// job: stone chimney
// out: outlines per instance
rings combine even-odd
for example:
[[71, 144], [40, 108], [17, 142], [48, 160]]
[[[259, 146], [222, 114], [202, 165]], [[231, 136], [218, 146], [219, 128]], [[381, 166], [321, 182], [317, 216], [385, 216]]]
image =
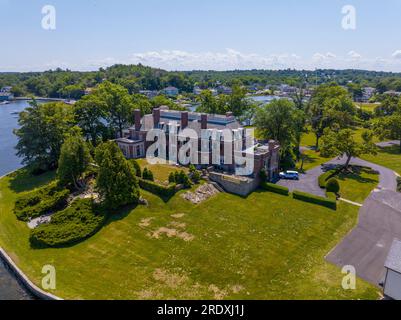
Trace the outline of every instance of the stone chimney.
[[208, 115], [206, 114], [201, 114], [201, 129], [207, 129]]
[[134, 110], [134, 121], [135, 131], [140, 131], [141, 127], [141, 111], [139, 109], [135, 109], [137, 110]]
[[187, 111], [183, 111], [182, 113], [181, 111], [181, 128], [182, 130], [186, 128], [187, 126], [188, 128], [189, 120], [189, 113]]
[[154, 107], [153, 112], [154, 128], [158, 128], [160, 121], [160, 108], [155, 108]]

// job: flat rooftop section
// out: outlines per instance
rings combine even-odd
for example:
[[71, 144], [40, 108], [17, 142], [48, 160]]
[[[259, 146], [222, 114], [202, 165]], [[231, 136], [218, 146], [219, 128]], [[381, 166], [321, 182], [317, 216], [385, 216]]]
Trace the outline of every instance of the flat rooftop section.
[[390, 249], [387, 259], [385, 263], [385, 267], [394, 271], [401, 273], [401, 241], [397, 239], [395, 239]]
[[[236, 122], [236, 120], [234, 116], [226, 117], [228, 116], [222, 115], [213, 115], [207, 114], [207, 122], [211, 124], [224, 125], [225, 125]], [[181, 119], [181, 111], [167, 110], [161, 110], [161, 118], [172, 120], [180, 121]], [[201, 113], [192, 112], [188, 112], [188, 115], [189, 121], [201, 121]]]

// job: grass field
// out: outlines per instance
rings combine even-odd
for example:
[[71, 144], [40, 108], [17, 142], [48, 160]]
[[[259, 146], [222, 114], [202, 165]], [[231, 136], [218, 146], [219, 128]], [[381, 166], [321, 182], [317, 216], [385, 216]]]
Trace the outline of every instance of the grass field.
[[366, 111], [374, 112], [375, 110], [380, 104], [376, 103], [356, 103], [357, 106], [363, 110]]
[[34, 178], [19, 174], [12, 178], [7, 177], [0, 180], [0, 244], [35, 283], [40, 284], [42, 267], [47, 264], [55, 265], [57, 272], [57, 288], [54, 293], [64, 298], [85, 299], [299, 299], [376, 299], [379, 291], [361, 280], [357, 280], [357, 290], [342, 290], [341, 283], [343, 275], [338, 268], [325, 262], [324, 257], [356, 223], [358, 208], [341, 202], [336, 212], [332, 210], [266, 192], [255, 192], [246, 199], [227, 194], [220, 194], [197, 206], [183, 200], [178, 194], [166, 203], [151, 194], [143, 192], [144, 197], [149, 201], [149, 205], [126, 209], [111, 218], [100, 232], [88, 240], [70, 248], [34, 250], [29, 245], [28, 239], [29, 231], [25, 224], [16, 220], [12, 210], [17, 194], [43, 184], [53, 178], [52, 174]]
[[185, 170], [183, 171], [188, 172], [188, 169], [184, 167], [177, 167], [172, 165], [164, 164], [154, 164], [154, 165], [147, 163], [149, 162], [145, 159], [137, 159], [138, 164], [140, 165], [142, 170], [146, 167], [147, 168], [151, 170], [153, 172], [155, 181], [157, 181], [161, 183], [165, 183], [168, 182], [168, 178], [170, 173], [176, 171]]
[[374, 188], [378, 185], [379, 181], [379, 177], [378, 173], [368, 168], [355, 168], [355, 170], [351, 173], [346, 174], [342, 173], [336, 177], [340, 184], [340, 191], [341, 197], [355, 202], [362, 203], [369, 195]]
[[377, 155], [364, 155], [360, 157], [365, 160], [388, 168], [396, 172], [400, 175], [401, 175], [401, 154], [399, 146], [391, 146], [393, 147], [379, 148], [378, 153]]

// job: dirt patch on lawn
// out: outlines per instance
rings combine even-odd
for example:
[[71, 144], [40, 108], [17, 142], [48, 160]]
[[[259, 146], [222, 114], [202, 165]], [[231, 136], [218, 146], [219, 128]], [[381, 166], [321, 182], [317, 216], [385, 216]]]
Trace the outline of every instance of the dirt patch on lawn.
[[169, 238], [177, 237], [187, 242], [191, 241], [195, 238], [194, 235], [192, 235], [184, 231], [181, 231], [174, 228], [162, 227], [159, 228], [159, 229], [152, 231], [147, 235], [151, 237], [151, 238], [160, 239], [162, 235], [166, 235]]
[[184, 217], [186, 215], [184, 214], [174, 214], [170, 216], [173, 218], [178, 219], [179, 219]]
[[199, 187], [193, 192], [189, 191], [181, 195], [183, 198], [193, 203], [194, 204], [198, 204], [202, 202], [219, 193], [219, 189], [218, 191], [212, 184], [204, 184]]
[[140, 226], [138, 227], [144, 228], [149, 227], [151, 224], [152, 220], [154, 220], [154, 218], [152, 217], [148, 218], [146, 218], [142, 219], [138, 225]]

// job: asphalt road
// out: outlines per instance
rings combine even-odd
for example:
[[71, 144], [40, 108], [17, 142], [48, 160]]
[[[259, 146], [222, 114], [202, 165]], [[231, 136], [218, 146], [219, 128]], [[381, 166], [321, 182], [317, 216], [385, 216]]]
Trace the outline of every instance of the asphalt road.
[[377, 286], [384, 279], [385, 273], [384, 264], [388, 254], [394, 238], [401, 239], [401, 194], [390, 190], [375, 190], [365, 202], [360, 211], [358, 225], [327, 255], [326, 260], [340, 267], [341, 268], [346, 265], [354, 266], [359, 277]]
[[[288, 187], [291, 192], [297, 190], [313, 194], [319, 196], [325, 197], [325, 191], [319, 187], [318, 182], [318, 177], [324, 173], [323, 166], [320, 166], [307, 171], [305, 174], [300, 174], [300, 180], [281, 180], [276, 184], [283, 186]], [[395, 173], [391, 170], [387, 168], [368, 162], [358, 158], [353, 158], [350, 164], [355, 165], [369, 167], [378, 172], [379, 172], [380, 176], [379, 189], [396, 190], [396, 177]], [[336, 158], [326, 163], [325, 166], [331, 166], [340, 165], [345, 163], [345, 159], [341, 158]]]

